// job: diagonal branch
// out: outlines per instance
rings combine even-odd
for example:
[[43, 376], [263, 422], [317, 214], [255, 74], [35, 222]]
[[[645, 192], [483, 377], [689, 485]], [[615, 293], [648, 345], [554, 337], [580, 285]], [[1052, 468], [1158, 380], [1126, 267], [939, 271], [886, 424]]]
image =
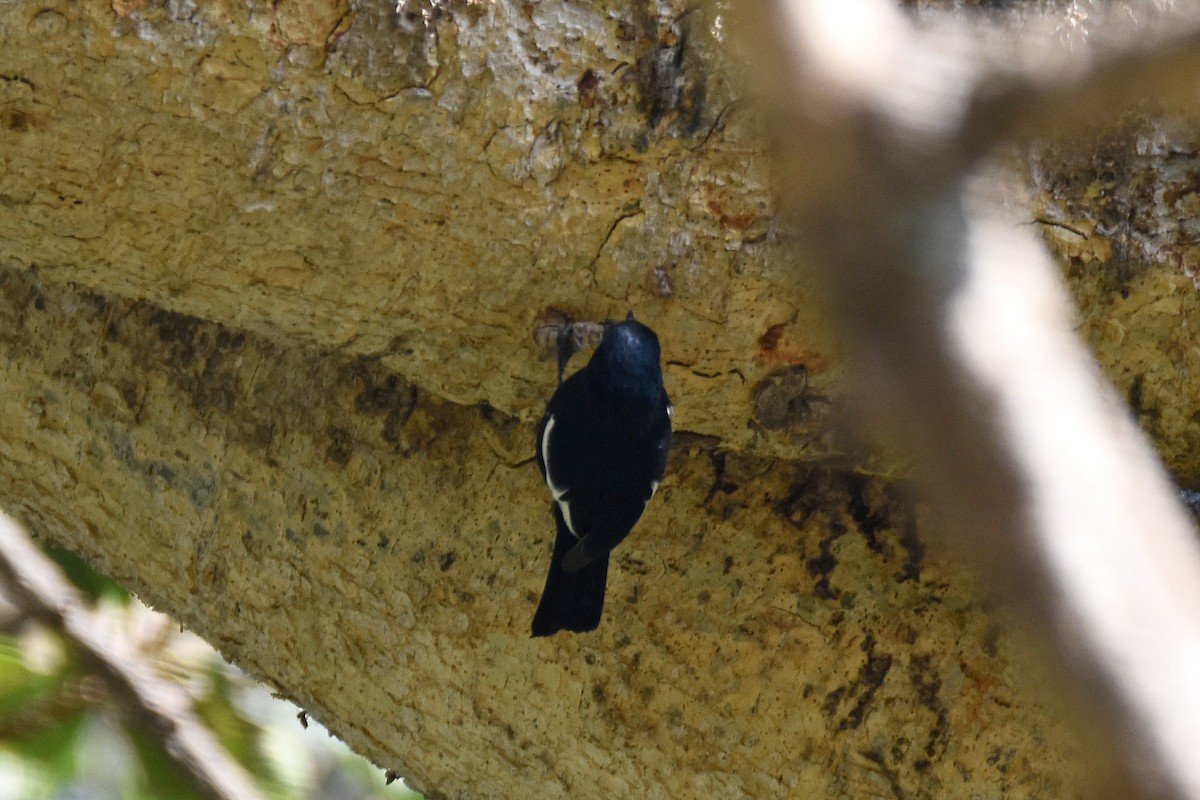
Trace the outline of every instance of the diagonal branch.
[[1040, 129], [1162, 86], [1165, 100], [1186, 95], [1200, 71], [1195, 29], [1152, 51], [1132, 37], [1091, 66], [1060, 64], [1042, 75], [1032, 69], [1000, 88], [980, 83], [994, 72], [952, 32], [918, 33], [883, 0], [777, 0], [751, 30], [788, 176], [783, 199], [802, 232], [851, 351], [859, 406], [880, 433], [913, 453], [926, 496], [944, 523], [947, 533], [1055, 643], [1095, 727], [1116, 734], [1109, 749], [1122, 753], [1145, 794], [1200, 800], [1200, 682], [1200, 546], [1155, 455], [1072, 332], [1071, 311], [1045, 252], [1016, 226], [996, 219], [970, 198], [967, 171], [997, 140], [1029, 130]]
[[143, 721], [148, 729], [160, 735], [167, 751], [200, 794], [216, 800], [257, 800], [261, 795], [240, 765], [233, 761], [191, 711], [189, 700], [180, 689], [157, 678], [148, 666], [138, 661], [123, 643], [106, 636], [86, 608], [74, 588], [65, 581], [54, 565], [8, 517], [0, 515], [0, 581], [10, 590], [15, 601], [29, 613], [62, 631], [77, 647], [87, 662]]

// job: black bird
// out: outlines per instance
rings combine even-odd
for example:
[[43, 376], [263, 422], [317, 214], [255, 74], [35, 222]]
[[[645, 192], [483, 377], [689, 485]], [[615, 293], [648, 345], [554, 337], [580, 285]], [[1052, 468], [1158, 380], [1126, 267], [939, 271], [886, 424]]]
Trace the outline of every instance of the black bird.
[[[611, 550], [626, 537], [647, 506], [665, 471], [670, 442], [672, 408], [662, 382], [659, 342], [655, 333], [630, 315], [625, 321], [607, 326], [603, 339], [587, 365], [560, 384], [548, 404], [536, 438], [538, 462], [552, 496], [557, 535], [546, 584], [532, 624], [532, 636], [548, 636], [560, 630], [587, 632], [599, 627]], [[562, 367], [572, 350], [560, 348], [560, 381]]]

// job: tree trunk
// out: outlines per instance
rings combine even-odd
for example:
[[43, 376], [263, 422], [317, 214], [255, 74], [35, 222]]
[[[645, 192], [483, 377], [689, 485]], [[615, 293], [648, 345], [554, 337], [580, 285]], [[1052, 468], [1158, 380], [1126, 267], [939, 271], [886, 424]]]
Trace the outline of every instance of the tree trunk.
[[[42, 538], [74, 549], [303, 706], [357, 750], [435, 797], [959, 796], [1076, 797], [1083, 791], [1080, 745], [1044, 694], [1032, 655], [1003, 630], [985, 595], [958, 565], [926, 547], [904, 487], [872, 474], [894, 468], [860, 456], [837, 415], [842, 382], [836, 354], [775, 218], [775, 195], [755, 116], [738, 100], [720, 40], [723, 10], [672, 2], [400, 2], [16, 2], [0, 10], [0, 353], [0, 502]], [[1200, 486], [1194, 323], [1200, 312], [1188, 226], [1170, 224], [1191, 201], [1197, 150], [1192, 132], [1158, 123], [1083, 155], [1065, 146], [1037, 152], [1028, 220], [1040, 220], [1083, 305], [1084, 329], [1181, 481]], [[555, 378], [535, 339], [552, 320], [618, 318], [631, 309], [660, 333], [678, 435], [661, 491], [615, 558], [600, 631], [532, 641], [528, 629], [554, 537], [548, 495], [533, 459], [533, 429]]]

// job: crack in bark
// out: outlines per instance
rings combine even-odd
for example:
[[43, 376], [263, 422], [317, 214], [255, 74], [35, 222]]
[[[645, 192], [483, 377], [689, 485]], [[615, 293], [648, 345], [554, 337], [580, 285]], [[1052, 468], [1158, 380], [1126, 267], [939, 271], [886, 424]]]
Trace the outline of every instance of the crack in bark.
[[698, 377], [709, 380], [718, 378], [729, 375], [736, 375], [742, 384], [746, 383], [746, 379], [745, 375], [740, 368], [735, 367], [724, 371], [707, 372], [694, 368], [690, 363], [677, 360], [669, 360], [664, 363], [669, 366], [677, 366], [686, 369], [692, 374]]
[[587, 266], [587, 269], [592, 273], [594, 278], [596, 266], [601, 258], [608, 243], [618, 226], [623, 222], [628, 219], [639, 216], [643, 216], [645, 213], [642, 209], [639, 201], [633, 210], [620, 212], [610, 225], [603, 238], [596, 249], [595, 254]]

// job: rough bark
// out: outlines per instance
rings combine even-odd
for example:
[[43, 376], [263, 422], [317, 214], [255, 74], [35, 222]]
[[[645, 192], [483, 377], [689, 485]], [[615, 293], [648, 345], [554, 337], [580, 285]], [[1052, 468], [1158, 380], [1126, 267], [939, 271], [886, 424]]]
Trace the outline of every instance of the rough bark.
[[[404, 3], [261, 3], [21, 2], [0, 10], [0, 349], [7, 361], [0, 393], [0, 502], [41, 536], [77, 550], [305, 707], [356, 749], [443, 796], [900, 796], [1073, 797], [1082, 793], [1076, 741], [1038, 691], [1038, 675], [963, 570], [927, 551], [907, 499], [896, 485], [851, 471], [837, 424], [838, 363], [774, 219], [773, 195], [751, 112], [735, 101], [715, 13], [682, 3]], [[532, 425], [554, 380], [532, 337], [551, 311], [598, 320], [633, 309], [661, 333], [680, 434], [663, 489], [614, 563], [605, 620], [595, 636], [526, 638], [551, 539], [547, 499], [532, 459]], [[1182, 481], [1200, 484], [1189, 337], [1178, 321], [1199, 314], [1186, 225], [1164, 226], [1190, 198], [1196, 136], [1180, 127], [1157, 150], [1117, 136], [1101, 154], [1039, 153], [1030, 220], [1041, 219], [1083, 301], [1087, 331]], [[1151, 174], [1174, 176], [1172, 199], [1151, 186]], [[1140, 213], [1158, 238], [1133, 236]]]
[[[744, 113], [736, 113], [705, 13], [675, 4], [404, 3], [399, 14], [378, 3], [280, 3], [56, 4], [12, 3], [0, 19], [6, 136], [0, 254], [12, 265], [41, 267], [46, 278], [152, 301], [172, 310], [378, 360], [455, 403], [481, 403], [528, 420], [545, 395], [545, 366], [530, 356], [531, 334], [550, 308], [593, 320], [622, 315], [631, 308], [677, 334], [668, 369], [676, 391], [710, 398], [690, 409], [684, 425], [743, 448], [763, 434], [744, 424], [748, 389], [782, 364], [805, 368], [813, 391], [820, 392], [831, 364], [816, 355], [812, 305], [778, 287], [793, 271], [770, 243], [771, 195]], [[781, 454], [825, 454], [819, 443], [785, 435], [770, 437]]]

